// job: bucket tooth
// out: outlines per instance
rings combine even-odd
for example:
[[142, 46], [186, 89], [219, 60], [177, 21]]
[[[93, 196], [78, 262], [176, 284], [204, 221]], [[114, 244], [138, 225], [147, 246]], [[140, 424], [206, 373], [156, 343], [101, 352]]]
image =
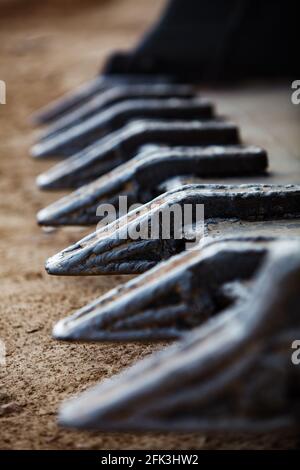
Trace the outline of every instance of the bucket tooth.
[[114, 104], [130, 99], [187, 98], [196, 98], [196, 91], [191, 85], [155, 84], [139, 84], [137, 85], [123, 85], [115, 86], [107, 90], [92, 97], [76, 109], [71, 111], [60, 118], [41, 135], [40, 139], [43, 140], [47, 139], [85, 121], [89, 118], [101, 112]]
[[[195, 243], [201, 241], [207, 230], [208, 224], [213, 225], [227, 219], [227, 225], [231, 225], [232, 219], [238, 227], [237, 221], [252, 223], [257, 222], [266, 228], [268, 220], [298, 219], [300, 215], [300, 185], [261, 185], [257, 184], [237, 185], [207, 185], [190, 185], [164, 194], [111, 223], [103, 226], [71, 247], [64, 250], [47, 261], [46, 268], [49, 274], [68, 275], [93, 275], [107, 273], [139, 273], [147, 270], [158, 262], [184, 250], [187, 243]], [[183, 213], [189, 207], [189, 219], [186, 225], [182, 225]], [[165, 217], [168, 224], [159, 223]], [[218, 231], [215, 236], [223, 236]], [[178, 214], [178, 219], [175, 225], [176, 214]], [[269, 224], [269, 230], [272, 230], [272, 224]]]
[[52, 123], [59, 119], [63, 116], [83, 105], [95, 96], [105, 92], [110, 89], [121, 85], [158, 84], [156, 85], [163, 84], [165, 85], [170, 84], [174, 81], [169, 77], [158, 74], [150, 76], [142, 74], [119, 74], [116, 73], [108, 75], [105, 74], [97, 76], [93, 79], [84, 83], [75, 89], [71, 91], [32, 114], [31, 118], [31, 122], [36, 125]]
[[159, 193], [159, 184], [176, 175], [192, 175], [192, 178], [198, 177], [203, 178], [211, 177], [246, 176], [265, 173], [268, 165], [268, 160], [266, 152], [258, 147], [228, 146], [192, 147], [168, 147], [149, 145], [141, 149], [137, 156], [103, 176], [84, 186], [47, 207], [37, 214], [38, 224], [51, 226], [64, 225], [90, 225], [97, 224], [100, 220], [96, 213], [99, 204], [113, 204], [118, 214], [119, 202], [119, 196], [127, 196], [128, 207], [136, 203], [146, 203]]
[[62, 132], [54, 135], [34, 145], [32, 152], [33, 156], [37, 157], [58, 156], [70, 156], [82, 150], [100, 139], [125, 126], [130, 120], [145, 119], [154, 119], [203, 120], [211, 119], [214, 117], [213, 106], [207, 101], [200, 98], [171, 98], [167, 99], [145, 99], [127, 100], [116, 104]]
[[66, 94], [62, 97], [52, 102], [48, 105], [37, 111], [30, 117], [33, 124], [37, 125], [50, 123], [60, 118], [60, 117], [86, 102], [92, 97], [103, 92], [107, 89], [107, 83], [104, 77], [99, 76], [94, 79], [83, 84], [76, 89]]
[[[128, 240], [127, 231], [136, 230], [135, 217], [132, 224], [130, 222], [130, 217], [134, 217], [135, 210], [126, 215], [106, 227], [101, 229], [65, 250], [49, 259], [46, 263], [46, 269], [49, 274], [62, 275], [71, 275], [124, 274], [137, 273], [144, 272], [154, 266], [162, 259], [167, 259], [177, 253], [184, 250], [184, 246], [183, 241], [179, 239], [162, 240], [158, 239], [136, 240]], [[148, 230], [149, 216], [147, 210], [145, 214], [139, 217], [139, 222], [142, 231]], [[126, 222], [129, 217], [129, 223]]]
[[230, 145], [239, 144], [239, 139], [237, 127], [231, 123], [211, 120], [206, 122], [194, 121], [190, 122], [172, 121], [167, 122], [143, 120], [145, 121], [133, 121], [120, 130], [110, 134], [80, 152], [56, 165], [48, 171], [40, 175], [37, 179], [38, 186], [43, 189], [56, 189], [78, 187], [93, 180], [134, 157], [138, 152], [141, 146], [153, 143], [173, 146], [184, 145], [194, 146], [217, 145]]
[[194, 431], [210, 433], [223, 432], [267, 432], [299, 429], [299, 391], [300, 369], [291, 360], [293, 342], [300, 334], [299, 300], [300, 278], [300, 246], [298, 241], [279, 242], [266, 258], [253, 285], [248, 299], [231, 307], [188, 334], [178, 343], [145, 359], [114, 377], [64, 403], [60, 410], [59, 421], [64, 426], [112, 431]]
[[254, 239], [248, 240], [238, 239], [214, 242], [204, 247], [198, 247], [175, 256], [125, 284], [118, 287], [56, 324], [52, 333], [56, 339], [91, 341], [118, 341], [155, 340], [181, 338], [187, 331], [198, 326], [249, 293], [249, 286], [243, 289], [242, 281], [249, 281], [255, 274], [263, 262], [274, 240]]

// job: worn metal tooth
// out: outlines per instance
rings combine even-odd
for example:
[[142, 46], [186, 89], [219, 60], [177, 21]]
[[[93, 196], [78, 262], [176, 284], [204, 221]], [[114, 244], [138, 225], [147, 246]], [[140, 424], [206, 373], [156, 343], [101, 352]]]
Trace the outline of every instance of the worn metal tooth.
[[[202, 211], [197, 209], [204, 208], [205, 226], [226, 220], [230, 225], [232, 220], [239, 221], [258, 222], [265, 225], [267, 220], [296, 219], [300, 217], [300, 185], [211, 185], [192, 185], [164, 194], [108, 225], [101, 228], [87, 237], [47, 261], [46, 268], [49, 274], [64, 275], [91, 275], [107, 273], [138, 273], [146, 270], [158, 262], [184, 250], [187, 241], [198, 240], [197, 225], [203, 216]], [[190, 207], [193, 220], [186, 226], [175, 227], [171, 222], [169, 226], [169, 233], [163, 233], [164, 228], [159, 222], [160, 217], [171, 217], [170, 213], [176, 209], [182, 210], [188, 203]], [[130, 252], [131, 243], [134, 248], [134, 254]], [[271, 223], [268, 230], [273, 230]], [[196, 224], [196, 229], [191, 225]]]
[[212, 104], [207, 101], [200, 98], [190, 98], [186, 99], [176, 98], [168, 99], [144, 99], [128, 100], [118, 103], [78, 124], [64, 131], [34, 145], [32, 149], [32, 155], [36, 157], [59, 156], [70, 156], [103, 137], [121, 128], [132, 119], [142, 119], [146, 118], [153, 119], [203, 120], [212, 119], [214, 115]]
[[300, 248], [299, 240], [278, 243], [266, 258], [254, 283], [247, 301], [232, 307], [185, 336], [182, 341], [139, 362], [129, 369], [64, 403], [60, 410], [59, 421], [61, 425], [82, 428], [93, 428], [105, 431], [163, 431], [240, 432], [271, 432], [275, 430], [295, 430], [299, 428], [299, 392], [300, 368], [291, 361], [292, 350], [291, 346], [300, 333], [299, 302], [300, 276]]
[[163, 84], [138, 84], [136, 85], [124, 85], [116, 86], [101, 93], [97, 94], [86, 102], [76, 109], [71, 111], [58, 120], [41, 135], [41, 140], [45, 140], [70, 128], [99, 113], [110, 106], [123, 101], [131, 99], [168, 98], [195, 98], [196, 94], [195, 89], [189, 85]]
[[149, 201], [159, 193], [160, 183], [176, 175], [191, 175], [203, 178], [209, 177], [246, 176], [252, 174], [260, 174], [266, 171], [268, 160], [266, 152], [258, 147], [230, 146], [188, 147], [168, 147], [149, 145], [140, 150], [137, 156], [103, 176], [77, 190], [40, 211], [37, 216], [38, 223], [42, 225], [88, 225], [97, 224], [101, 218], [96, 214], [98, 205], [107, 203], [114, 205], [118, 214], [119, 196], [127, 196], [128, 207], [136, 203], [144, 203]]
[[[142, 244], [140, 240], [127, 242], [127, 230], [130, 229], [126, 222], [123, 225], [122, 218], [115, 223], [112, 223], [103, 230], [99, 230], [98, 233], [84, 239], [70, 247], [65, 251], [58, 254], [49, 259], [46, 264], [46, 269], [49, 274], [64, 275], [81, 275], [121, 273], [126, 274], [144, 272], [156, 265], [162, 259], [166, 259], [179, 252], [184, 250], [184, 246], [181, 240], [168, 240], [161, 242], [161, 240], [143, 240]], [[144, 230], [148, 222], [147, 215], [139, 218]], [[129, 220], [134, 214], [130, 213]], [[101, 238], [96, 241], [95, 236]], [[123, 218], [128, 219], [125, 215]], [[103, 237], [102, 242], [99, 240]]]
[[84, 103], [96, 94], [106, 90], [108, 85], [106, 78], [99, 76], [94, 79], [85, 83], [76, 89], [64, 95], [63, 97], [56, 100], [34, 113], [31, 117], [31, 121], [35, 124], [43, 124], [50, 123], [71, 110]]
[[100, 75], [76, 88], [62, 97], [54, 101], [40, 110], [34, 113], [31, 117], [31, 121], [35, 124], [44, 124], [51, 123], [62, 116], [79, 107], [95, 96], [111, 88], [127, 84], [161, 84], [171, 84], [172, 80], [168, 77], [160, 75], [150, 76], [139, 74], [141, 75], [134, 75], [126, 74], [120, 75], [115, 74], [111, 75]]
[[300, 223], [299, 214], [295, 214], [295, 218], [291, 217], [274, 220], [270, 220], [248, 221], [236, 219], [207, 221], [204, 230], [204, 236], [207, 243], [214, 240], [222, 238], [230, 238], [236, 236], [237, 234], [241, 237], [245, 238], [254, 236], [263, 237], [274, 236], [278, 238], [289, 237], [300, 238]]
[[237, 239], [212, 243], [207, 246], [187, 251], [160, 264], [144, 274], [113, 290], [55, 325], [53, 332], [54, 338], [66, 340], [107, 341], [169, 339], [180, 338], [189, 330], [198, 326], [206, 320], [223, 310], [245, 293], [240, 285], [233, 291], [225, 292], [226, 285], [251, 279], [257, 271], [267, 254], [269, 248], [275, 242], [270, 239], [254, 238], [245, 240]]
[[220, 145], [228, 145], [239, 144], [238, 128], [233, 123], [212, 120], [207, 122], [195, 121], [188, 122], [174, 121], [156, 121], [144, 120], [131, 122], [123, 128], [98, 141], [72, 157], [56, 165], [48, 171], [40, 175], [37, 179], [38, 187], [45, 189], [52, 189], [81, 186], [86, 183], [91, 181], [134, 157], [142, 145], [153, 143], [175, 146], [187, 144], [191, 146]]

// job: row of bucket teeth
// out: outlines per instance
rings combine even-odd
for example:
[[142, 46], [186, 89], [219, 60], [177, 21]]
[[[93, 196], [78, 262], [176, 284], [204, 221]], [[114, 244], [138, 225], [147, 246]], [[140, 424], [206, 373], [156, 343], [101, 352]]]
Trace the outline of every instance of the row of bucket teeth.
[[[145, 145], [136, 156], [88, 184], [82, 186], [74, 192], [41, 211], [37, 216], [40, 225], [93, 225], [100, 221], [96, 214], [96, 210], [100, 203], [117, 203], [119, 195], [126, 195], [131, 203], [146, 203], [160, 194], [160, 185], [175, 177], [186, 177], [187, 182], [193, 180], [195, 184], [205, 178], [214, 177], [238, 176], [258, 174], [265, 174], [268, 164], [268, 159], [265, 151], [257, 147], [252, 146], [230, 145], [226, 146], [216, 145], [201, 147], [172, 147], [153, 145]], [[69, 180], [66, 178], [61, 180], [63, 185], [67, 185]], [[45, 181], [46, 177], [43, 175], [38, 181]]]
[[[37, 219], [41, 226], [97, 225], [97, 230], [47, 260], [46, 271], [53, 275], [85, 275], [140, 274], [55, 324], [53, 338], [70, 341], [134, 341], [179, 340], [175, 344], [137, 364], [124, 372], [62, 405], [59, 418], [62, 425], [113, 431], [251, 431], [256, 432], [298, 427], [297, 406], [300, 372], [291, 362], [291, 345], [300, 329], [298, 314], [300, 278], [300, 185], [267, 184], [268, 156], [264, 149], [243, 143], [237, 126], [216, 114], [213, 103], [198, 95], [194, 86], [171, 83], [159, 77], [151, 82], [138, 78], [98, 77], [78, 90], [35, 114], [31, 119], [37, 124], [51, 124], [31, 150], [34, 158], [65, 157], [62, 161], [36, 179], [40, 189], [68, 189], [74, 191], [38, 212]], [[177, 228], [175, 216], [188, 207], [190, 216]], [[108, 206], [114, 210], [112, 219], [107, 219], [105, 210]], [[169, 220], [167, 237], [161, 221]], [[250, 179], [263, 177], [263, 182], [248, 183]], [[236, 178], [238, 183], [226, 183], [227, 178]]]
[[[89, 118], [100, 113], [106, 109], [110, 109], [110, 113], [102, 115], [102, 123], [106, 122], [106, 127], [108, 127], [110, 122], [114, 119], [123, 119], [126, 117], [120, 112], [130, 112], [130, 100], [139, 100], [136, 105], [140, 104], [140, 98], [144, 100], [183, 99], [191, 99], [197, 97], [196, 91], [193, 87], [186, 85], [171, 85], [159, 84], [151, 86], [141, 84], [139, 85], [126, 85], [113, 87], [102, 93], [96, 95], [77, 109], [60, 118], [42, 134], [40, 140], [44, 140], [75, 126], [85, 121]], [[213, 111], [209, 102], [205, 103], [205, 101], [197, 98], [200, 117], [210, 117]], [[125, 109], [112, 107], [113, 105], [122, 103], [126, 102]], [[157, 104], [163, 104], [163, 101]], [[196, 103], [194, 103], [194, 108], [196, 107]], [[192, 110], [189, 111], [192, 116]], [[119, 110], [119, 115], [116, 111]]]
[[[180, 322], [167, 317], [165, 331], [158, 321], [157, 331], [164, 336], [183, 337], [178, 343], [138, 363], [124, 372], [67, 402], [60, 408], [59, 421], [66, 426], [97, 429], [104, 431], [165, 431], [238, 432], [270, 432], [280, 429], [298, 430], [299, 421], [299, 397], [295, 392], [299, 386], [299, 370], [291, 364], [291, 345], [299, 333], [300, 246], [298, 241], [286, 240], [270, 244], [258, 243], [223, 243], [207, 248], [207, 272], [205, 268], [205, 253], [193, 264], [191, 257], [187, 260], [191, 271], [197, 266], [199, 276], [210, 272], [212, 285], [204, 284], [202, 293], [198, 275], [190, 279], [186, 268], [186, 277], [179, 280], [179, 270], [174, 269], [173, 278], [167, 277], [170, 289], [188, 278], [191, 295], [194, 288], [199, 290], [198, 299], [207, 302], [205, 291], [207, 287], [210, 298], [214, 294], [210, 289], [217, 288], [223, 279], [224, 267], [223, 261], [233, 263], [233, 276], [227, 276], [230, 281], [237, 272], [241, 282], [256, 273], [242, 301], [231, 304], [217, 316], [215, 301], [210, 309], [212, 317], [206, 320], [207, 310], [203, 307], [203, 316], [199, 307], [195, 323], [203, 321], [203, 325], [184, 335], [178, 333]], [[123, 328], [126, 341], [126, 327], [130, 329], [130, 315], [117, 322], [113, 316], [98, 315], [91, 333], [95, 339], [105, 336], [103, 331], [108, 330], [113, 339], [115, 332]], [[84, 316], [92, 318], [93, 311], [83, 312], [56, 327], [55, 334], [72, 337], [76, 321], [81, 325], [83, 338], [89, 337], [89, 330], [84, 323]], [[193, 303], [186, 305], [184, 295], [181, 303], [176, 306], [182, 311], [181, 318], [188, 320], [190, 311], [193, 319]], [[140, 316], [140, 321], [133, 317], [132, 327], [141, 335], [140, 325], [147, 325], [147, 309]], [[149, 301], [154, 281], [153, 277], [150, 281]], [[221, 269], [221, 274], [216, 271], [212, 272], [211, 268]], [[157, 292], [161, 294], [161, 286], [156, 285]], [[127, 300], [124, 294], [123, 307]], [[163, 310], [157, 312], [163, 317]], [[151, 338], [151, 326], [148, 333]]]
[[[49, 274], [64, 275], [91, 275], [112, 273], [125, 274], [138, 273], [183, 250], [185, 246], [185, 241], [201, 238], [197, 236], [197, 230], [204, 231], [204, 226], [210, 222], [214, 224], [226, 220], [229, 225], [232, 219], [237, 226], [236, 221], [248, 221], [253, 224], [257, 222], [262, 222], [266, 232], [272, 233], [274, 221], [279, 222], [285, 219], [300, 217], [300, 186], [292, 185], [288, 187], [277, 185], [210, 185], [190, 185], [165, 193], [114, 222], [97, 230], [83, 239], [48, 260], [46, 264], [46, 268]], [[159, 225], [159, 218], [163, 215], [172, 213], [189, 205], [192, 214], [187, 226], [179, 227], [182, 232], [182, 236], [176, 232], [177, 227], [173, 225], [174, 218], [170, 218], [170, 231], [166, 234]], [[141, 233], [140, 238], [133, 235]], [[200, 210], [202, 205], [204, 212]]]
[[47, 172], [39, 176], [37, 180], [38, 186], [44, 189], [52, 189], [73, 188], [89, 182], [115, 168], [119, 165], [129, 160], [137, 154], [141, 146], [151, 143], [180, 146], [187, 143], [192, 146], [222, 145], [239, 144], [239, 139], [237, 127], [230, 123], [219, 120], [203, 121], [161, 121], [143, 120], [141, 121], [131, 121], [122, 128], [97, 141], [65, 160], [59, 163]]
[[[129, 100], [118, 103], [73, 126], [54, 135], [43, 139], [33, 147], [32, 152], [34, 157], [60, 156], [64, 157], [68, 157], [84, 149], [90, 145], [99, 144], [99, 139], [106, 137], [125, 126], [131, 120], [153, 120], [157, 119], [166, 120], [190, 121], [195, 120], [210, 121], [213, 117], [213, 109], [210, 103], [198, 98], [186, 99], [170, 98], [168, 99], [145, 99]], [[123, 132], [125, 138], [130, 129], [125, 128]], [[147, 121], [145, 124], [145, 133], [147, 130]], [[138, 135], [130, 138], [134, 138], [138, 139]], [[168, 134], [164, 137], [168, 140]], [[151, 132], [151, 122], [150, 127]]]
[[[89, 103], [95, 98], [99, 96], [104, 97], [107, 91], [115, 91], [117, 87], [119, 90], [131, 86], [137, 87], [146, 85], [149, 90], [153, 85], [171, 87], [174, 85], [172, 80], [169, 77], [157, 75], [150, 76], [142, 75], [120, 75], [114, 74], [109, 76], [101, 75], [97, 76], [93, 79], [84, 83], [75, 89], [47, 105], [33, 114], [30, 118], [31, 122], [35, 125], [51, 125], [67, 115]], [[119, 100], [119, 96], [117, 98], [107, 104], [111, 104]], [[175, 93], [169, 96], [177, 96], [177, 93]], [[194, 88], [189, 86], [190, 90]]]
[[[236, 235], [236, 237], [211, 240], [200, 249], [188, 250], [161, 263], [125, 284], [114, 289], [69, 317], [59, 322], [54, 328], [54, 335], [57, 339], [95, 341], [144, 340], [181, 338], [187, 331], [199, 325], [237, 301], [244, 302], [249, 293], [251, 280], [255, 278], [268, 254], [277, 246], [275, 236], [253, 236], [244, 237]], [[283, 236], [278, 244], [284, 246], [292, 237], [287, 238]], [[294, 239], [296, 242], [300, 232], [299, 223], [298, 232], [294, 232]]]

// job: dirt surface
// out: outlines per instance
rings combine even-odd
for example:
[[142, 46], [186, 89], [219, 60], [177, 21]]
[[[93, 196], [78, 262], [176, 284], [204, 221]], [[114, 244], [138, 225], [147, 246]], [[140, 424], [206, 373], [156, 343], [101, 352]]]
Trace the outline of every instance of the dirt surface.
[[[38, 134], [28, 123], [30, 113], [81, 82], [94, 76], [104, 58], [114, 49], [131, 46], [159, 11], [162, 0], [126, 0], [81, 2], [85, 6], [79, 7], [80, 2], [36, 2], [27, 0], [8, 3], [0, 20], [0, 79], [7, 82], [7, 105], [0, 105], [0, 165], [1, 207], [0, 230], [0, 272], [1, 276], [0, 337], [6, 344], [6, 367], [0, 366], [0, 449], [151, 449], [292, 448], [296, 446], [296, 437], [278, 434], [258, 436], [210, 437], [199, 434], [108, 434], [79, 432], [62, 429], [56, 424], [56, 414], [60, 401], [113, 374], [163, 345], [117, 344], [63, 344], [50, 339], [52, 326], [56, 321], [124, 280], [121, 276], [86, 278], [57, 278], [48, 276], [43, 269], [45, 259], [84, 235], [85, 231], [72, 229], [45, 232], [36, 226], [35, 215], [38, 210], [58, 197], [57, 193], [41, 193], [35, 186], [35, 176], [53, 163], [33, 161], [29, 156], [29, 148]], [[284, 91], [276, 88], [268, 92], [255, 89], [209, 92], [213, 99], [218, 101], [220, 110], [232, 116], [244, 128], [246, 140], [272, 149], [272, 160], [276, 179], [299, 181], [299, 143], [297, 113], [291, 106], [288, 86]]]

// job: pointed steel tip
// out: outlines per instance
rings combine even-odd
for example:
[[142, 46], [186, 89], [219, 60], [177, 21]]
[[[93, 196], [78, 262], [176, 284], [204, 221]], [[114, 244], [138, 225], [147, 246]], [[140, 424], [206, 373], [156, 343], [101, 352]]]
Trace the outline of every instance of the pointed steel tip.
[[[106, 432], [118, 432], [122, 431], [124, 432], [135, 431], [136, 427], [132, 428], [132, 424], [127, 420], [123, 420], [115, 425], [115, 421], [111, 419], [111, 415], [114, 414], [114, 409], [109, 404], [101, 409], [97, 408], [95, 414], [95, 409], [88, 406], [88, 403], [82, 403], [83, 398], [79, 396], [63, 403], [60, 407], [58, 413], [58, 424], [63, 427], [81, 430], [99, 431]], [[86, 402], [90, 397], [84, 397]], [[84, 409], [82, 410], [78, 409], [81, 405]]]
[[61, 319], [53, 326], [52, 331], [52, 335], [53, 339], [61, 341], [82, 341], [82, 339], [80, 335], [76, 334], [76, 327], [75, 329], [70, 327], [67, 323], [67, 319], [65, 318]]
[[[78, 395], [64, 401], [60, 406], [58, 412], [58, 422], [61, 426], [80, 429], [88, 429], [92, 430], [95, 429], [106, 431], [115, 431], [117, 430], [109, 416], [113, 410], [113, 403], [109, 400], [104, 400], [102, 407], [98, 400], [99, 392], [104, 384], [101, 383], [88, 390]], [[115, 377], [106, 380], [110, 383], [115, 380]], [[100, 422], [102, 426], [98, 426]]]
[[91, 430], [97, 427], [92, 424], [94, 420], [89, 416], [83, 416], [79, 415], [78, 411], [74, 407], [73, 400], [69, 401], [71, 402], [66, 402], [61, 405], [58, 412], [58, 416], [57, 420], [59, 425], [68, 428], [85, 429], [89, 429]]
[[82, 420], [78, 417], [76, 411], [74, 414], [74, 409], [71, 401], [66, 401], [59, 407], [57, 420], [59, 425], [66, 427], [75, 428], [79, 428], [83, 427], [83, 425]]
[[38, 225], [53, 225], [55, 221], [51, 215], [51, 214], [47, 208], [41, 210], [37, 213], [36, 218]]
[[45, 214], [44, 215], [45, 210], [43, 209], [38, 212], [36, 216], [36, 220], [38, 225], [47, 225], [47, 218]]
[[66, 320], [64, 319], [60, 319], [53, 327], [52, 332], [52, 336], [54, 339], [61, 340], [67, 340], [72, 339], [72, 335], [71, 335], [69, 330], [65, 328], [65, 324]]
[[46, 179], [45, 174], [41, 174], [37, 176], [36, 180], [36, 184], [38, 188], [42, 189], [47, 188], [47, 177]]
[[36, 159], [51, 157], [61, 156], [61, 155], [50, 149], [50, 151], [46, 146], [44, 141], [40, 141], [42, 142], [38, 142], [31, 147], [30, 153], [31, 157], [35, 158]]
[[37, 143], [31, 147], [30, 154], [33, 158], [41, 158], [49, 155], [44, 155], [44, 150], [43, 146], [39, 143]]
[[51, 177], [50, 179], [49, 177], [49, 173], [51, 172], [47, 172], [39, 174], [36, 179], [36, 184], [39, 189], [43, 190], [56, 189], [55, 186], [53, 186]]
[[56, 211], [51, 210], [52, 205], [39, 211], [36, 215], [36, 219], [37, 223], [39, 226], [52, 227], [59, 227], [62, 225], [61, 222], [60, 214]]
[[86, 341], [86, 337], [82, 337], [82, 334], [77, 330], [76, 325], [71, 323], [69, 317], [61, 319], [58, 322], [53, 325], [52, 331], [52, 335], [53, 339], [63, 341], [78, 341], [76, 342]]
[[37, 143], [32, 148], [30, 152], [31, 157], [35, 159], [52, 158], [61, 157], [61, 154], [56, 153], [51, 151], [50, 152], [46, 149], [43, 148], [41, 144]]
[[33, 145], [30, 150], [30, 153], [31, 157], [36, 158], [40, 157], [39, 156], [39, 145], [38, 143], [34, 145]]
[[[45, 264], [45, 268], [48, 274], [53, 275], [68, 276], [72, 276], [82, 274], [82, 267], [80, 261], [80, 254], [86, 255], [84, 249], [83, 251], [81, 246], [75, 243], [75, 244], [69, 246], [69, 247], [47, 259]], [[79, 251], [79, 256], [77, 255]]]
[[51, 275], [67, 275], [68, 273], [68, 268], [64, 265], [62, 255], [63, 254], [59, 253], [47, 259], [45, 266], [46, 272]]
[[64, 332], [63, 324], [63, 320], [59, 320], [54, 326], [52, 330], [52, 337], [55, 339], [64, 339], [63, 330]]

